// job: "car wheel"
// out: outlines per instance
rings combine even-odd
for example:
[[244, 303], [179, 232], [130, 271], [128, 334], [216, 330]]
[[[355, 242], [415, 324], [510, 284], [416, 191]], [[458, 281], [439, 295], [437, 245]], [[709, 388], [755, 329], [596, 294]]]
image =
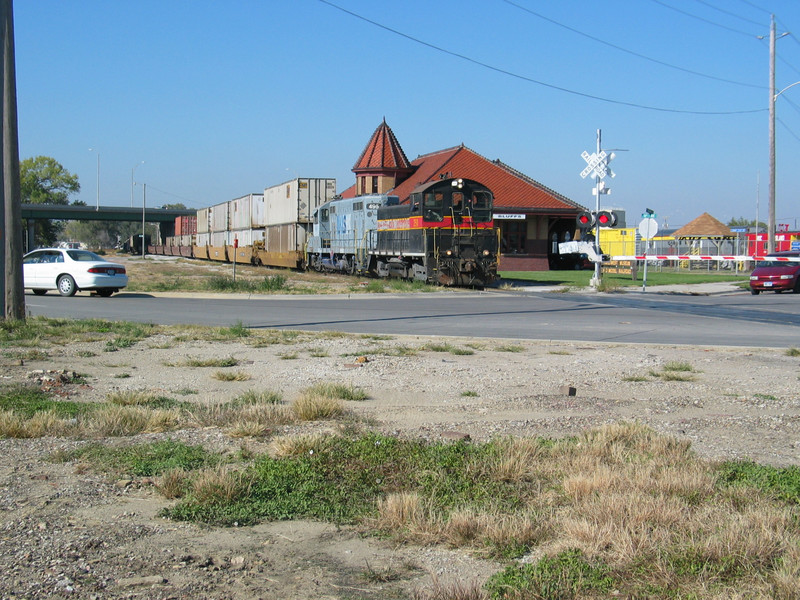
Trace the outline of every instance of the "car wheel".
[[32, 291], [35, 295], [42, 296], [40, 295], [45, 295], [47, 291], [46, 289], [33, 289]]
[[751, 288], [750, 292], [751, 292], [752, 295], [758, 295], [760, 292], [760, 290]]
[[98, 295], [105, 298], [109, 297], [114, 293], [114, 289], [99, 289], [96, 291]]
[[792, 290], [794, 294], [800, 294], [800, 278], [799, 276]]
[[74, 279], [69, 275], [64, 275], [59, 278], [57, 283], [59, 292], [62, 296], [74, 296], [77, 290], [77, 288]]

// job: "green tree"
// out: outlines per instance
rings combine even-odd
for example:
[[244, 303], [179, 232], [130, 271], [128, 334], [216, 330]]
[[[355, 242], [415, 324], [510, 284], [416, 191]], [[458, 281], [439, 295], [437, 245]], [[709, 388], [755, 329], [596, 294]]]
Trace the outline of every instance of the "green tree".
[[[53, 158], [43, 156], [23, 160], [20, 164], [20, 177], [21, 199], [22, 203], [51, 204], [64, 205], [69, 203], [69, 195], [79, 192], [80, 186], [77, 175], [72, 174]], [[52, 245], [56, 240], [59, 233], [63, 228], [63, 222], [51, 220], [37, 220], [34, 234], [39, 244]], [[35, 247], [34, 240], [29, 240], [29, 248]]]
[[[756, 219], [747, 219], [743, 217], [731, 218], [727, 224], [728, 227], [756, 227]], [[758, 221], [758, 228], [761, 229], [766, 230], [767, 226], [765, 223]]]

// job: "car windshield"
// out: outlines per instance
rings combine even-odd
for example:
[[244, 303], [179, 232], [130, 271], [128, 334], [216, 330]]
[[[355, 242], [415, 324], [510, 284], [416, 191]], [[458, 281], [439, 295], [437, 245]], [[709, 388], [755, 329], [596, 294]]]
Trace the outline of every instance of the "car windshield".
[[797, 267], [800, 263], [793, 261], [780, 261], [768, 258], [766, 259], [757, 261], [756, 266], [758, 268], [774, 268], [778, 267], [787, 268]]
[[73, 261], [82, 261], [86, 262], [91, 261], [103, 261], [104, 259], [98, 255], [92, 252], [83, 250], [68, 250], [67, 253]]

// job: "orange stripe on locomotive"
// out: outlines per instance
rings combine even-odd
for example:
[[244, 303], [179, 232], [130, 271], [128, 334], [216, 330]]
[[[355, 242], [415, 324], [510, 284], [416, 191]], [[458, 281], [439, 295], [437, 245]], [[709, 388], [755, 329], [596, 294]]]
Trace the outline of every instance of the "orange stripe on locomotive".
[[442, 221], [425, 221], [422, 216], [412, 216], [407, 218], [378, 220], [377, 225], [379, 231], [409, 230], [422, 229], [430, 229], [435, 228], [440, 229], [457, 230], [473, 228], [476, 229], [493, 229], [494, 225], [492, 220], [484, 222], [473, 222], [471, 217], [464, 217], [462, 223], [454, 225], [452, 217], [444, 217]]

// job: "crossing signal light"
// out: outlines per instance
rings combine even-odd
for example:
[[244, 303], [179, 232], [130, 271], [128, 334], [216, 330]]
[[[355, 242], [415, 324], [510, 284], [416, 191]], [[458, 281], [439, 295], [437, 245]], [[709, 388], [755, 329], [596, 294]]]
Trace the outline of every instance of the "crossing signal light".
[[593, 211], [583, 211], [579, 212], [576, 218], [577, 226], [581, 229], [590, 229], [598, 225], [609, 228], [618, 227], [625, 227], [624, 211], [617, 212], [610, 210], [602, 210], [597, 212]]
[[578, 214], [576, 218], [576, 222], [579, 228], [584, 229], [588, 229], [592, 227], [596, 224], [595, 217], [594, 213], [587, 211], [583, 211]]
[[599, 211], [596, 217], [596, 221], [600, 226], [605, 227], [614, 227], [617, 223], [617, 218], [614, 212], [610, 211]]

